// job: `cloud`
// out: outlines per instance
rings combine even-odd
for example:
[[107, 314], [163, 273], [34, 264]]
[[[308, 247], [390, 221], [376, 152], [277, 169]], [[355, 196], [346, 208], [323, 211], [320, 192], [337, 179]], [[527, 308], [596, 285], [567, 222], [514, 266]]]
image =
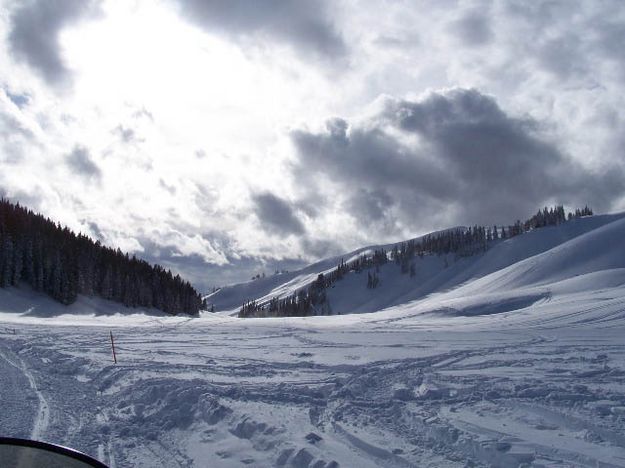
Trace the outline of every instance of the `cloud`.
[[[622, 45], [625, 40], [625, 22], [620, 14], [612, 14], [607, 12], [600, 15], [600, 19], [595, 19], [592, 24], [593, 36], [597, 38], [593, 45], [600, 54], [619, 67], [620, 71], [619, 80], [625, 79], [625, 51]], [[615, 6], [616, 11], [622, 13], [622, 4], [619, 1]], [[591, 52], [586, 50], [586, 55], [590, 54], [595, 55]]]
[[176, 189], [175, 185], [167, 184], [163, 178], [159, 178], [159, 186], [165, 190], [170, 194], [172, 195], [172, 196], [176, 194], [177, 189]]
[[218, 0], [177, 0], [184, 16], [207, 31], [225, 34], [233, 38], [258, 40], [269, 39], [276, 42], [285, 43], [304, 53], [312, 53], [321, 57], [335, 58], [344, 55], [347, 46], [331, 21], [329, 7], [325, 2], [304, 2], [297, 0], [270, 0], [259, 2], [255, 1], [237, 0], [224, 1]]
[[147, 109], [144, 106], [133, 113], [133, 117], [138, 120], [145, 119], [149, 121], [154, 122], [154, 117], [152, 113]]
[[539, 65], [545, 70], [553, 74], [560, 79], [568, 79], [574, 77], [585, 76], [587, 73], [587, 68], [586, 59], [582, 50], [580, 40], [574, 35], [568, 35], [545, 41], [540, 47], [537, 54]]
[[73, 171], [77, 172], [80, 176], [98, 181], [101, 179], [102, 175], [100, 168], [93, 160], [87, 148], [78, 145], [74, 147], [71, 153], [67, 155], [66, 160], [67, 164]]
[[[101, 2], [104, 18], [82, 35], [66, 34], [71, 27], [96, 15], [101, 3], [95, 0], [5, 0], [4, 55], [0, 54], [0, 185], [12, 196], [75, 228], [91, 232], [114, 246], [148, 252], [193, 273], [194, 280], [220, 284], [249, 278], [270, 262], [290, 260], [303, 262], [366, 245], [396, 240], [456, 224], [505, 223], [528, 216], [545, 203], [591, 204], [596, 212], [625, 209], [622, 148], [625, 144], [625, 99], [620, 91], [625, 73], [623, 1], [581, 2], [572, 9], [569, 1], [493, 2], [489, 0], [416, 2], [272, 1], [166, 0], [162, 2]], [[234, 55], [221, 39], [240, 45], [244, 53]], [[76, 94], [58, 93], [58, 87], [74, 82]], [[102, 60], [84, 60], [92, 43]], [[131, 73], [130, 62], [151, 73]], [[322, 128], [317, 125], [331, 115], [339, 115]], [[296, 57], [312, 61], [313, 69], [304, 65]], [[84, 39], [80, 47], [65, 42]], [[14, 67], [17, 58], [27, 66]]]
[[248, 281], [257, 274], [264, 273], [268, 276], [273, 275], [275, 271], [294, 270], [304, 267], [307, 263], [301, 259], [293, 258], [280, 259], [251, 256], [228, 257], [227, 262], [208, 262], [198, 254], [181, 256], [174, 247], [165, 247], [159, 243], [142, 240], [142, 245], [146, 249], [137, 256], [151, 262], [157, 263], [188, 279], [201, 293], [209, 293], [213, 287], [220, 287], [239, 282]]
[[102, 230], [100, 228], [97, 223], [87, 220], [81, 220], [81, 224], [85, 224], [89, 229], [89, 231], [93, 237], [98, 240], [102, 241], [105, 237]]
[[24, 161], [28, 147], [36, 142], [36, 136], [29, 124], [16, 109], [18, 105], [15, 101], [15, 96], [4, 90], [0, 90], [0, 148], [2, 149], [0, 156], [0, 162], [19, 163]]
[[28, 94], [14, 93], [9, 92], [11, 91], [5, 90], [5, 92], [7, 96], [17, 107], [21, 109], [27, 106], [30, 100], [30, 96]]
[[11, 23], [8, 41], [11, 52], [15, 57], [24, 61], [44, 78], [49, 84], [58, 85], [65, 83], [70, 78], [70, 73], [63, 59], [58, 35], [65, 26], [94, 15], [98, 12], [99, 1], [95, 0], [25, 0], [13, 11], [10, 19]]
[[490, 20], [486, 13], [475, 11], [471, 11], [465, 14], [459, 19], [451, 23], [449, 27], [450, 31], [460, 39], [462, 43], [471, 46], [480, 46], [489, 43], [493, 38], [493, 32], [490, 25]]
[[369, 190], [360, 188], [356, 190], [353, 196], [347, 201], [347, 208], [353, 215], [363, 219], [378, 222], [384, 220], [387, 216], [391, 207], [393, 206], [394, 202], [393, 198], [388, 194], [386, 190], [379, 188], [373, 190]]
[[473, 89], [454, 89], [429, 93], [418, 101], [388, 99], [379, 113], [357, 126], [350, 127], [341, 118], [329, 121], [325, 132], [295, 131], [291, 136], [299, 158], [293, 169], [295, 176], [304, 179], [306, 174], [314, 174], [317, 180], [330, 179], [337, 187], [336, 198], [345, 200], [341, 206], [364, 226], [389, 233], [402, 227], [444, 226], [452, 224], [506, 222], [529, 215], [539, 207], [551, 202], [578, 204], [590, 203], [600, 211], [609, 208], [625, 189], [621, 171], [616, 168], [610, 173], [596, 174], [585, 171], [568, 157], [554, 144], [543, 138], [539, 124], [533, 119], [512, 117], [502, 110], [494, 98]]
[[304, 226], [301, 221], [295, 214], [293, 209], [289, 203], [270, 192], [253, 195], [252, 199], [254, 203], [257, 217], [265, 230], [271, 233], [284, 235], [295, 234], [304, 234], [305, 230]]
[[[293, 132], [291, 137], [299, 157], [293, 168], [293, 176], [303, 184], [313, 185], [319, 182], [332, 181], [335, 185], [336, 195], [331, 199], [341, 200], [363, 227], [374, 233], [378, 227], [371, 219], [381, 217], [375, 206], [387, 208], [392, 205], [407, 213], [418, 205], [422, 208], [432, 206], [433, 199], [442, 204], [457, 195], [452, 187], [439, 184], [447, 177], [445, 171], [423, 158], [407, 152], [396, 138], [384, 132], [382, 128], [367, 124], [346, 130], [346, 122], [335, 119], [328, 123], [326, 132], [316, 133], [300, 130]], [[307, 195], [316, 199], [319, 189], [311, 186]], [[361, 215], [369, 213], [373, 218], [366, 218]], [[363, 193], [369, 200], [363, 200]]]
[[301, 246], [303, 251], [314, 258], [323, 258], [334, 255], [338, 255], [345, 252], [344, 248], [334, 240], [321, 239], [301, 238]]
[[137, 141], [143, 141], [140, 139], [138, 139], [136, 133], [134, 129], [129, 127], [126, 127], [120, 124], [113, 129], [113, 133], [117, 135], [123, 143], [131, 143]]

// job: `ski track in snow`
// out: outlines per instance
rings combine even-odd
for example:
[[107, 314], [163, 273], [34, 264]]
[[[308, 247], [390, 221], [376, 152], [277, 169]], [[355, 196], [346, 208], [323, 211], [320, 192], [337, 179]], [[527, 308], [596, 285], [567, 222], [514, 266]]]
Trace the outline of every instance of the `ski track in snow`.
[[[5, 334], [2, 341], [9, 349], [1, 355], [23, 372], [43, 403], [47, 395], [53, 407], [48, 439], [87, 451], [114, 467], [271, 466], [319, 467], [342, 466], [384, 467], [429, 466], [582, 466], [625, 467], [625, 287], [585, 296], [561, 296], [503, 316], [447, 317], [407, 314], [402, 318], [389, 313], [353, 317], [349, 326], [322, 319], [238, 320], [216, 317], [194, 320], [164, 319], [114, 328], [120, 364], [112, 365], [107, 328], [21, 325], [16, 335]], [[44, 435], [48, 413], [40, 412], [32, 435]], [[34, 380], [45, 372], [53, 373], [43, 395]], [[18, 355], [24, 364], [7, 359], [7, 352]]]
[[30, 439], [41, 440], [45, 434], [49, 424], [50, 412], [48, 402], [42, 393], [38, 388], [35, 378], [20, 358], [16, 354], [14, 357], [15, 360], [8, 358], [6, 354], [0, 350], [0, 357], [6, 361], [10, 365], [21, 372], [27, 379], [31, 389], [34, 391], [38, 400], [38, 409], [34, 420], [32, 424], [32, 429], [30, 433]]

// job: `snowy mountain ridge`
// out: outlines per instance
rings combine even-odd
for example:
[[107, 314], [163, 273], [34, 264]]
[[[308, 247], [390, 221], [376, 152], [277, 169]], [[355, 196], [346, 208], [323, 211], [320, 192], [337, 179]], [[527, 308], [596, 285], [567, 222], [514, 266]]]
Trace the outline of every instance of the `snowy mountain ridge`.
[[[295, 291], [308, 285], [318, 277], [319, 273], [327, 273], [335, 269], [341, 260], [349, 261], [363, 254], [379, 249], [390, 249], [395, 243], [371, 245], [362, 247], [344, 254], [334, 256], [318, 261], [298, 270], [279, 273], [232, 285], [225, 286], [204, 297], [209, 305], [213, 305], [217, 311], [236, 309], [246, 300], [262, 298], [267, 299], [276, 296], [285, 296], [291, 294]], [[457, 227], [434, 232], [435, 233], [461, 228]], [[411, 240], [421, 240], [422, 235]]]

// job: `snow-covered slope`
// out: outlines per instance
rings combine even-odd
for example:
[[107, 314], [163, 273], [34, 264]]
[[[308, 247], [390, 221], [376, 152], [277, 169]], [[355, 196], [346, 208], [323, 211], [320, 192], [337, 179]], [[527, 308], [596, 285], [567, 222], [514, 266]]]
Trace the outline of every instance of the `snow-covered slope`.
[[269, 298], [277, 296], [282, 297], [291, 294], [295, 291], [308, 285], [317, 278], [318, 274], [328, 272], [336, 268], [341, 260], [349, 261], [364, 253], [383, 248], [389, 250], [393, 244], [381, 244], [364, 247], [345, 254], [332, 257], [316, 262], [299, 270], [282, 273], [257, 279], [247, 282], [224, 287], [206, 297], [209, 303], [215, 306], [216, 311], [231, 310], [239, 308], [243, 302], [254, 299]]
[[[370, 313], [298, 318], [239, 319], [216, 313], [197, 318], [114, 315], [119, 305], [82, 300], [67, 314], [58, 316], [53, 302], [25, 290], [0, 290], [0, 425], [3, 435], [39, 438], [84, 450], [113, 467], [214, 467], [265, 466], [309, 468], [364, 467], [625, 467], [625, 216], [613, 215], [580, 219], [558, 227], [541, 229], [500, 243], [482, 255], [445, 265], [442, 258], [425, 258], [417, 270], [421, 283], [404, 276], [391, 294], [359, 300], [361, 310], [390, 306]], [[362, 286], [362, 274], [345, 278], [344, 292]], [[336, 303], [357, 304], [336, 286], [331, 292]], [[112, 364], [109, 336], [111, 328], [116, 339], [118, 364]], [[420, 274], [433, 271], [429, 284]]]
[[79, 295], [77, 301], [68, 306], [62, 304], [54, 300], [47, 295], [36, 291], [26, 284], [22, 284], [18, 287], [0, 288], [0, 320], [7, 322], [15, 321], [19, 323], [40, 323], [43, 319], [54, 318], [56, 323], [63, 322], [87, 324], [96, 324], [103, 317], [119, 316], [124, 315], [142, 321], [147, 317], [159, 318], [169, 315], [157, 309], [129, 308], [119, 303], [98, 298]]
[[[452, 291], [376, 313], [341, 316], [276, 319], [238, 319], [212, 314], [200, 319], [100, 316], [97, 325], [79, 326], [68, 321], [69, 317], [19, 321], [19, 313], [10, 324], [0, 317], [0, 387], [3, 404], [0, 423], [4, 435], [39, 438], [84, 450], [113, 467], [235, 467], [239, 466], [332, 467], [552, 467], [625, 467], [625, 341], [625, 271], [611, 268], [553, 283], [492, 292], [466, 289], [466, 298]], [[118, 344], [118, 365], [112, 363], [108, 339], [111, 326]]]
[[475, 282], [471, 287], [484, 290], [511, 289], [525, 286], [547, 284], [595, 272], [620, 268], [625, 268], [625, 218], [621, 217], [578, 236], [559, 245], [541, 254], [536, 255], [519, 262]]
[[[328, 295], [333, 312], [339, 314], [370, 312], [422, 298], [430, 294], [452, 289], [462, 284], [488, 275], [521, 261], [550, 250], [578, 237], [590, 235], [585, 255], [594, 260], [583, 268], [583, 272], [605, 265], [619, 264], [620, 258], [604, 252], [607, 259], [597, 257], [601, 244], [609, 240], [612, 247], [618, 240], [618, 233], [607, 239], [597, 233], [596, 241], [592, 233], [623, 219], [625, 214], [618, 214], [587, 217], [573, 220], [562, 225], [543, 228], [509, 239], [497, 242], [484, 254], [456, 259], [453, 255], [443, 256], [426, 256], [415, 260], [416, 276], [402, 275], [397, 266], [393, 264], [382, 265], [379, 272], [380, 284], [376, 289], [366, 289], [367, 272], [349, 274], [330, 289]], [[347, 254], [322, 261], [298, 271], [223, 288], [207, 298], [217, 311], [225, 310], [233, 314], [243, 302], [253, 299], [263, 302], [273, 297], [285, 297], [306, 286], [316, 279], [318, 274], [332, 271], [341, 259], [349, 260], [362, 253], [382, 247], [389, 250], [392, 245], [366, 247]], [[574, 265], [563, 257], [560, 264], [547, 267], [560, 270], [556, 276], [562, 278], [576, 274]], [[582, 248], [572, 243], [569, 256], [575, 256], [575, 250]], [[526, 281], [537, 281], [538, 277], [533, 276]], [[563, 256], [555, 252], [551, 257], [556, 258]], [[612, 231], [618, 232], [621, 227], [615, 226]]]

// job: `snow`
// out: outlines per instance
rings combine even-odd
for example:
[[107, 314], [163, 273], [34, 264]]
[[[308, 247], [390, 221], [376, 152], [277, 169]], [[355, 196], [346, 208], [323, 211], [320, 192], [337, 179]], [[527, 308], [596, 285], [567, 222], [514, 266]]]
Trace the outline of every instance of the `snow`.
[[[367, 272], [351, 273], [333, 285], [327, 293], [333, 312], [338, 314], [371, 312], [425, 297], [433, 293], [456, 288], [460, 285], [502, 270], [515, 264], [549, 251], [555, 247], [568, 248], [568, 255], [563, 251], [554, 256], [562, 263], [542, 266], [546, 274], [558, 274], [563, 278], [571, 276], [570, 272], [582, 265], [572, 265], [569, 269], [566, 263], [579, 262], [584, 254], [588, 257], [585, 271], [593, 271], [597, 268], [605, 269], [609, 264], [624, 265], [623, 258], [625, 250], [618, 248], [618, 231], [623, 228], [616, 222], [624, 219], [624, 213], [575, 219], [560, 226], [542, 228], [511, 239], [498, 241], [483, 255], [459, 258], [452, 256], [424, 256], [415, 260], [416, 274], [413, 278], [401, 273], [399, 268], [392, 263], [381, 266], [379, 272], [380, 286], [372, 291], [366, 288]], [[355, 259], [360, 254], [382, 248], [390, 250], [392, 245], [365, 247], [349, 254], [322, 261], [299, 271], [257, 280], [221, 289], [207, 298], [208, 302], [214, 304], [216, 310], [232, 315], [236, 314], [243, 302], [255, 299], [261, 303], [275, 297], [285, 297], [313, 282], [321, 272], [325, 274], [335, 269], [341, 259]], [[608, 241], [613, 248], [603, 250], [605, 258], [598, 258], [594, 249], [585, 252], [579, 251], [579, 242], [584, 243], [586, 234], [600, 242]], [[542, 263], [547, 257], [534, 259]], [[600, 232], [604, 226], [611, 232]], [[618, 252], [614, 258], [611, 252]], [[534, 277], [525, 280], [535, 281]]]
[[[442, 256], [419, 259], [416, 279], [393, 274], [394, 264], [381, 272], [382, 286], [367, 296], [362, 275], [351, 274], [332, 290], [332, 305], [371, 313], [300, 318], [238, 319], [227, 315], [234, 307], [193, 319], [152, 314], [153, 310], [130, 314], [125, 307], [84, 297], [68, 310], [25, 288], [0, 290], [0, 426], [6, 436], [34, 437], [83, 450], [113, 467], [270, 466], [301, 467], [460, 467], [471, 466], [624, 467], [625, 459], [625, 217], [619, 214], [586, 218], [503, 241], [482, 255], [452, 261], [446, 269]], [[325, 269], [333, 268], [335, 258], [305, 270], [260, 280], [224, 291], [232, 305], [246, 293], [251, 298], [299, 287]], [[109, 338], [111, 329], [116, 341], [118, 364], [112, 362]]]
[[[349, 262], [364, 254], [370, 254], [376, 250], [384, 249], [389, 252], [395, 244], [387, 244], [383, 245], [377, 245], [361, 248], [346, 254], [328, 258], [308, 266], [300, 270], [273, 275], [243, 283], [224, 287], [206, 297], [207, 301], [214, 306], [216, 311], [228, 311], [230, 315], [236, 312], [244, 302], [255, 299], [261, 302], [268, 300], [274, 297], [285, 297], [308, 285], [316, 279], [320, 273], [326, 274], [335, 269], [341, 260]], [[353, 307], [349, 312], [354, 312]], [[348, 292], [350, 287], [345, 288]], [[413, 239], [418, 241], [420, 238]], [[448, 230], [438, 231], [443, 232]]]

